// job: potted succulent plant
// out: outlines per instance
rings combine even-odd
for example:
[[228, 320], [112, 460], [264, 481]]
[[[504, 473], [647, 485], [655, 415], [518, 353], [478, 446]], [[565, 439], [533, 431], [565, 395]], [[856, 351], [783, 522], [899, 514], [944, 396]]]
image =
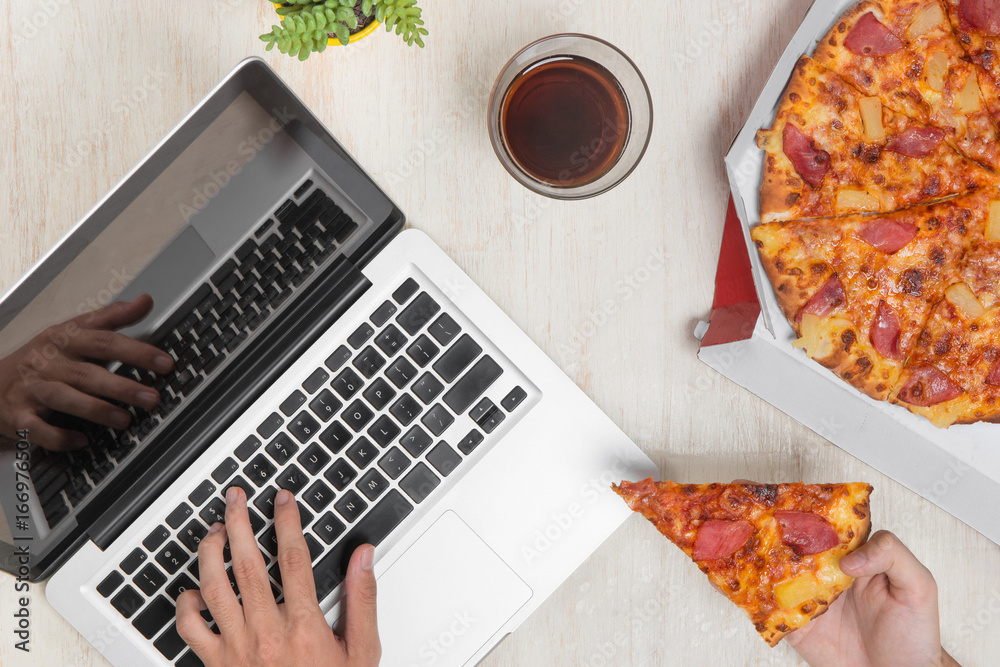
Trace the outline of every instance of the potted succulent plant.
[[417, 0], [290, 0], [280, 3], [273, 3], [281, 20], [280, 24], [272, 26], [272, 31], [259, 36], [267, 45], [265, 50], [270, 50], [276, 46], [280, 52], [305, 60], [311, 53], [324, 51], [327, 45], [336, 44], [346, 45], [371, 33], [380, 23], [385, 25], [387, 33], [394, 30], [409, 45], [425, 46], [422, 37], [428, 34], [421, 16], [422, 10], [417, 5]]

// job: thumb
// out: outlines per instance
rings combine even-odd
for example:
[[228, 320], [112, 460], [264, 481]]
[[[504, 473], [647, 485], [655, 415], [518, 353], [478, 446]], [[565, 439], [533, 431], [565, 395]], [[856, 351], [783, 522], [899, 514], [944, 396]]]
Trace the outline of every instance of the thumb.
[[381, 648], [378, 634], [376, 604], [376, 582], [373, 569], [374, 547], [370, 545], [362, 545], [355, 550], [350, 561], [345, 583], [346, 591], [346, 616], [344, 638], [349, 656], [360, 660], [363, 665], [377, 666], [381, 656]]
[[936, 584], [932, 574], [893, 533], [886, 531], [879, 531], [870, 538], [867, 543], [841, 559], [840, 568], [846, 574], [853, 577], [868, 577], [884, 573], [888, 580], [890, 594], [902, 602], [913, 604], [923, 604], [936, 599]]

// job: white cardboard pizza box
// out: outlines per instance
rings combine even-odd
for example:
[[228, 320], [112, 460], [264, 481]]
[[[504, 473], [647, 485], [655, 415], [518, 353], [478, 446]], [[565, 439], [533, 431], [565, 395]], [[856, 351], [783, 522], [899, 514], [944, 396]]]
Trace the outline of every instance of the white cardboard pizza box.
[[756, 131], [772, 124], [778, 102], [800, 55], [812, 53], [817, 43], [854, 0], [819, 0], [813, 5], [779, 61], [725, 160], [733, 197], [728, 215], [711, 320], [695, 333], [702, 341], [699, 358], [714, 369], [771, 403], [833, 443], [956, 516], [1000, 545], [1000, 424], [978, 424], [939, 429], [904, 408], [868, 398], [790, 345], [796, 336], [780, 310], [748, 231], [759, 222], [758, 203], [764, 153], [756, 147]]

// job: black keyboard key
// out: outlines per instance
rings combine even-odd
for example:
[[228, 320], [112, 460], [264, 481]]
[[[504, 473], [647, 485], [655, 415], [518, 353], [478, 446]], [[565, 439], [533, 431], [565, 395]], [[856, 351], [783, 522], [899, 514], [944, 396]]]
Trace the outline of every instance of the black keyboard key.
[[360, 432], [373, 417], [374, 413], [363, 403], [359, 400], [355, 400], [348, 408], [341, 413], [341, 417], [346, 424], [356, 432]]
[[187, 590], [198, 589], [198, 586], [190, 577], [183, 573], [181, 573], [167, 586], [164, 592], [173, 599], [176, 600], [180, 594]]
[[469, 372], [464, 375], [444, 396], [443, 400], [457, 415], [466, 411], [482, 394], [490, 386], [502, 375], [503, 370], [488, 354], [478, 361]]
[[310, 560], [315, 561], [322, 553], [324, 549], [322, 545], [308, 533], [304, 535], [310, 555]]
[[301, 199], [304, 194], [313, 186], [313, 180], [308, 179], [295, 191], [294, 196], [297, 199]]
[[339, 543], [317, 562], [314, 568], [314, 575], [317, 591], [317, 599], [321, 601], [341, 583], [346, 576], [347, 568], [351, 554], [360, 544], [369, 543], [375, 546], [379, 545], [404, 518], [412, 512], [413, 506], [398, 490], [393, 489], [363, 518], [359, 521]]
[[396, 322], [411, 336], [415, 334], [435, 316], [440, 310], [440, 306], [426, 292], [422, 292], [396, 318]]
[[186, 646], [186, 642], [181, 638], [176, 629], [176, 623], [172, 623], [170, 627], [159, 636], [154, 643], [154, 647], [170, 661], [179, 654]]
[[278, 413], [273, 413], [258, 427], [257, 432], [262, 438], [267, 439], [269, 438], [280, 429], [284, 421]]
[[166, 522], [171, 528], [176, 529], [193, 514], [193, 509], [186, 503], [181, 503], [175, 510], [168, 515]]
[[162, 596], [157, 596], [136, 618], [132, 624], [145, 638], [150, 639], [156, 635], [164, 626], [175, 617], [175, 605], [168, 599]]
[[419, 415], [422, 410], [421, 406], [413, 397], [405, 393], [389, 408], [390, 413], [404, 426], [408, 425]]
[[337, 454], [352, 440], [352, 434], [339, 422], [334, 422], [320, 434], [319, 439], [332, 453]]
[[420, 420], [428, 430], [436, 436], [442, 435], [447, 428], [454, 422], [454, 417], [442, 404], [438, 403], [433, 406]]
[[413, 426], [399, 441], [409, 454], [415, 458], [419, 457], [432, 443], [431, 437], [419, 426]]
[[331, 356], [326, 359], [325, 364], [332, 372], [336, 372], [350, 359], [351, 353], [349, 349], [345, 346], [341, 345]]
[[431, 373], [427, 372], [418, 379], [410, 390], [427, 406], [436, 399], [444, 389], [444, 385]]
[[343, 403], [335, 397], [333, 393], [325, 388], [314, 400], [310, 402], [309, 407], [323, 422], [329, 421], [343, 406]]
[[[196, 507], [201, 505], [216, 491], [216, 487], [210, 480], [205, 480], [188, 496], [188, 500]], [[251, 436], [257, 443], [259, 446], [259, 440]]]
[[387, 300], [371, 315], [370, 319], [378, 328], [390, 319], [393, 314], [397, 311], [396, 305]]
[[369, 500], [374, 500], [377, 498], [389, 488], [389, 482], [379, 473], [377, 469], [373, 469], [361, 477], [356, 486], [365, 496]]
[[256, 489], [247, 481], [242, 476], [236, 475], [222, 491], [222, 496], [225, 497], [229, 489], [237, 486], [243, 489], [248, 500], [256, 494]]
[[303, 503], [297, 501], [297, 506], [299, 511], [300, 517], [300, 525], [303, 527], [308, 526], [313, 520], [314, 516], [306, 507]]
[[306, 401], [306, 396], [300, 391], [296, 390], [280, 404], [279, 408], [286, 417], [291, 417]]
[[452, 382], [481, 354], [482, 348], [467, 334], [460, 337], [456, 342], [433, 366], [434, 370], [448, 383]]
[[333, 499], [335, 494], [328, 486], [318, 479], [303, 493], [302, 497], [306, 502], [314, 511], [318, 512], [325, 508]]
[[144, 539], [142, 544], [148, 551], [153, 552], [169, 537], [170, 532], [166, 527], [161, 525], [156, 528]]
[[277, 467], [263, 454], [259, 454], [246, 466], [243, 468], [243, 472], [251, 482], [252, 482], [258, 487], [262, 487], [269, 483], [274, 475], [277, 471]]
[[156, 555], [155, 560], [170, 574], [176, 573], [184, 563], [188, 561], [190, 557], [176, 542], [171, 541]]
[[[200, 572], [199, 561], [196, 557], [192, 562], [187, 568], [189, 572], [193, 575], [195, 579], [200, 579]], [[202, 615], [205, 616], [208, 610], [202, 612]], [[206, 620], [210, 620], [210, 615], [206, 617]]]
[[316, 443], [312, 443], [306, 449], [298, 458], [297, 460], [301, 466], [312, 475], [318, 475], [332, 458], [325, 450]]
[[357, 351], [370, 338], [374, 335], [375, 331], [373, 327], [369, 323], [365, 322], [356, 329], [348, 338], [348, 344]]
[[416, 376], [417, 370], [407, 358], [401, 357], [394, 361], [386, 371], [385, 374], [389, 379], [397, 388], [402, 389], [411, 380]]
[[386, 329], [382, 331], [376, 339], [375, 343], [383, 352], [387, 356], [391, 358], [398, 352], [401, 351], [407, 340], [406, 336], [394, 325], [389, 325]]
[[473, 429], [459, 442], [458, 449], [467, 456], [473, 452], [484, 440], [484, 436], [477, 430]]
[[385, 358], [371, 346], [367, 346], [364, 350], [359, 353], [352, 363], [361, 373], [366, 378], [372, 378], [378, 370], [382, 368], [386, 362]]
[[130, 618], [145, 603], [145, 599], [134, 589], [130, 586], [126, 585], [111, 601], [112, 606], [125, 618]]
[[440, 485], [440, 479], [430, 469], [424, 462], [418, 462], [412, 471], [409, 472], [399, 483], [400, 487], [414, 502], [418, 504], [424, 501], [436, 487]]
[[385, 415], [381, 415], [367, 431], [368, 435], [379, 444], [380, 447], [386, 447], [402, 431], [392, 419]]
[[443, 313], [429, 326], [428, 331], [441, 346], [448, 346], [461, 331], [461, 327], [446, 313]]
[[218, 483], [223, 483], [237, 471], [239, 467], [237, 462], [230, 457], [227, 457], [213, 472], [211, 476]]
[[308, 412], [303, 409], [287, 426], [289, 432], [293, 435], [303, 444], [319, 433], [320, 429], [320, 423]]
[[351, 524], [367, 509], [368, 505], [354, 490], [349, 490], [334, 506], [337, 512], [346, 520]]
[[332, 512], [327, 512], [312, 526], [312, 530], [327, 544], [331, 544], [335, 540], [344, 532], [345, 528], [344, 524], [335, 517]]
[[317, 368], [302, 384], [303, 389], [309, 394], [313, 394], [323, 386], [330, 377], [329, 373], [321, 368]]
[[277, 485], [283, 489], [287, 490], [294, 494], [301, 490], [309, 480], [308, 476], [299, 468], [295, 464], [291, 464], [281, 472], [277, 479]]
[[488, 434], [494, 431], [506, 417], [505, 413], [500, 408], [495, 408], [492, 412], [487, 415], [479, 424], [483, 431]]
[[397, 447], [392, 447], [389, 451], [385, 453], [379, 461], [378, 466], [393, 480], [397, 479], [410, 465], [410, 459]]
[[251, 509], [248, 508], [248, 516], [252, 532], [254, 534], [258, 533], [266, 524], [265, 520], [258, 514]]
[[425, 335], [421, 334], [406, 350], [407, 355], [421, 368], [425, 367], [440, 351], [438, 347], [430, 338]]
[[121, 584], [124, 580], [123, 576], [118, 571], [113, 571], [106, 576], [104, 580], [97, 586], [97, 590], [100, 595], [105, 598], [109, 597]]
[[469, 417], [476, 423], [481, 425], [481, 423], [492, 411], [496, 410], [495, 404], [488, 398], [483, 398], [469, 413]]
[[337, 459], [323, 475], [333, 486], [338, 491], [342, 491], [351, 481], [357, 477], [357, 472], [345, 459]]
[[353, 462], [358, 469], [363, 470], [373, 461], [378, 454], [378, 449], [366, 438], [362, 436], [348, 449], [346, 453], [348, 458]]
[[447, 477], [457, 466], [462, 460], [461, 456], [445, 442], [441, 441], [432, 449], [427, 454], [426, 459], [442, 476]]
[[519, 386], [516, 386], [501, 401], [501, 405], [506, 411], [511, 412], [528, 396], [524, 389]]
[[331, 384], [333, 388], [344, 400], [348, 400], [360, 389], [363, 384], [362, 380], [352, 368], [347, 368], [336, 377]]
[[396, 394], [395, 390], [382, 378], [378, 376], [362, 394], [367, 401], [372, 405], [375, 410], [380, 410], [388, 404]]
[[258, 541], [267, 552], [276, 557], [278, 553], [278, 545], [275, 527], [273, 525], [262, 533], [258, 539]]
[[258, 497], [253, 502], [254, 505], [267, 519], [272, 520], [274, 516], [274, 499], [278, 490], [274, 487], [269, 487], [264, 489]]
[[217, 498], [209, 502], [199, 514], [199, 516], [205, 524], [210, 525], [220, 522], [225, 523], [225, 503], [221, 500]]
[[[204, 667], [204, 663], [198, 657], [194, 652], [189, 650], [179, 659], [175, 663], [176, 667]], [[274, 221], [267, 221], [269, 222], [264, 224], [272, 224]]]
[[137, 574], [133, 578], [133, 583], [147, 596], [152, 596], [167, 580], [166, 576], [153, 563], [149, 563]]
[[233, 273], [236, 267], [236, 262], [234, 259], [230, 258], [218, 269], [213, 274], [210, 281], [217, 287]]
[[131, 575], [146, 559], [148, 555], [139, 548], [135, 548], [120, 564], [120, 568], [124, 571], [126, 575]]
[[284, 465], [298, 451], [298, 447], [287, 434], [281, 433], [265, 447], [265, 452], [274, 459], [279, 466]]
[[418, 283], [414, 279], [409, 278], [398, 288], [393, 292], [392, 297], [398, 304], [402, 305], [412, 297], [419, 289]]

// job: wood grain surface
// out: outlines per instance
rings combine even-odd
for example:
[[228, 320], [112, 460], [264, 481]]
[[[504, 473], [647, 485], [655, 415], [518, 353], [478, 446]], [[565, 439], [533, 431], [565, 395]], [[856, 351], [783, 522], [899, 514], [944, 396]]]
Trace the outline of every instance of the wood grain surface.
[[[13, 283], [243, 57], [262, 54], [408, 214], [410, 224], [430, 234], [659, 466], [662, 477], [693, 482], [751, 478], [763, 481], [867, 481], [874, 485], [873, 525], [894, 530], [933, 572], [939, 584], [943, 642], [963, 665], [996, 665], [1000, 651], [1000, 547], [699, 363], [693, 329], [708, 314], [728, 192], [722, 159], [788, 40], [809, 8], [810, 0], [680, 0], [422, 1], [430, 34], [424, 51], [407, 47], [381, 31], [348, 48], [332, 48], [303, 62], [265, 51], [257, 36], [273, 23], [270, 4], [248, 0], [135, 0], [124, 6], [91, 0], [48, 0], [9, 4], [0, 19], [0, 104], [8, 127], [0, 135], [5, 178], [0, 190], [0, 289]], [[696, 567], [640, 517], [634, 517], [482, 664], [493, 666], [714, 665], [800, 664], [790, 646], [766, 647], [740, 612], [710, 587]], [[493, 154], [486, 131], [485, 108], [494, 79], [509, 57], [530, 41], [557, 32], [588, 32], [618, 45], [636, 61], [650, 85], [655, 111], [653, 140], [643, 162], [624, 184], [597, 199], [558, 203], [530, 193], [508, 176]], [[12, 578], [0, 575], [0, 665], [106, 665], [106, 661], [45, 603], [42, 585], [30, 589], [33, 639], [29, 656], [13, 649], [11, 615], [17, 601]]]

